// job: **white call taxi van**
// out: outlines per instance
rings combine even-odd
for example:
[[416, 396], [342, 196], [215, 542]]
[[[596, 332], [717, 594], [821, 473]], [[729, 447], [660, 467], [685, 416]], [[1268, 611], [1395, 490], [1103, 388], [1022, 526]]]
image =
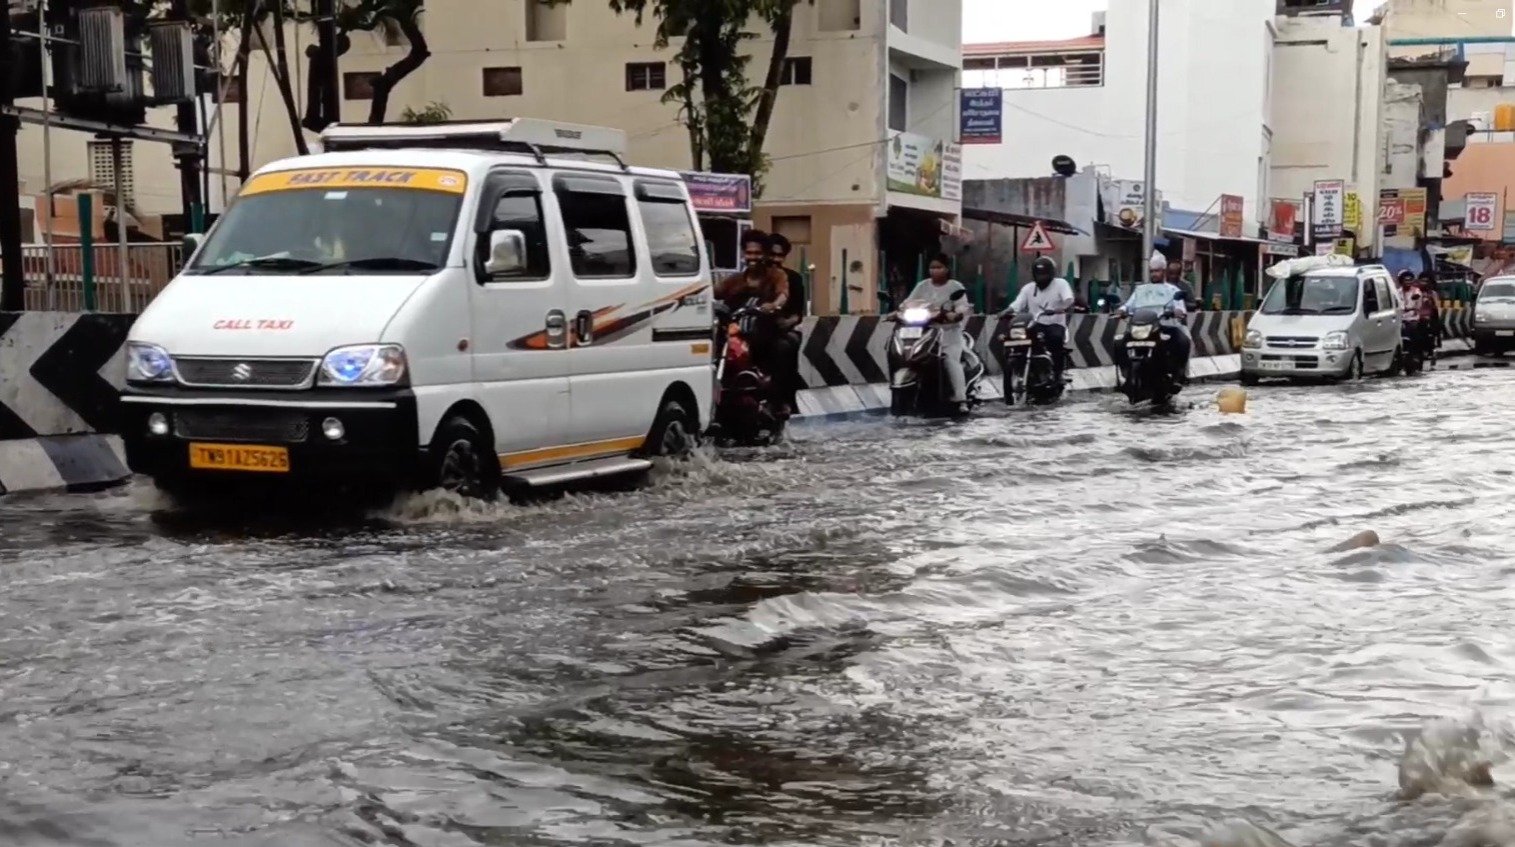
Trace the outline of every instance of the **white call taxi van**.
[[687, 453], [710, 422], [713, 390], [711, 268], [685, 184], [676, 172], [627, 166], [620, 130], [514, 118], [503, 122], [404, 126], [332, 126], [321, 135], [322, 153], [275, 162], [257, 171], [206, 237], [191, 239], [192, 252], [182, 271], [139, 317], [129, 333], [122, 428], [129, 466], [169, 491], [250, 481], [310, 481], [444, 489], [487, 498], [503, 487], [530, 488], [648, 471], [655, 457]]

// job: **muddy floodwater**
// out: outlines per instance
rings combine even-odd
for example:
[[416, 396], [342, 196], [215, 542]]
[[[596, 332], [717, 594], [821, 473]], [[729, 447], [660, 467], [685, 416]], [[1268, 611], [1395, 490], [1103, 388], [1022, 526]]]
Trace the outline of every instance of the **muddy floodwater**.
[[[1507, 768], [1515, 669], [1515, 373], [1480, 371], [1342, 387], [1255, 389], [1246, 416], [1221, 417], [1208, 403], [1173, 416], [1133, 415], [1112, 397], [1083, 397], [1043, 412], [994, 410], [962, 426], [898, 424], [883, 420], [807, 427], [775, 450], [707, 456], [639, 491], [472, 509], [432, 494], [363, 519], [305, 520], [178, 514], [141, 484], [102, 496], [23, 498], [0, 502], [0, 843], [9, 847], [416, 845], [1136, 845], [1456, 847], [1515, 844], [1515, 772]], [[1382, 537], [1376, 548], [1326, 552], [1365, 528]]]

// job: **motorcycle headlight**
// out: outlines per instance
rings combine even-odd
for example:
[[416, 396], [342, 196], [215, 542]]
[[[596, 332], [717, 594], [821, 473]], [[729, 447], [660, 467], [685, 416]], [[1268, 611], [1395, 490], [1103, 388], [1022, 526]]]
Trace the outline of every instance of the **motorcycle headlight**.
[[402, 346], [390, 344], [371, 344], [337, 348], [326, 354], [321, 365], [318, 385], [332, 387], [391, 386], [401, 383], [406, 377], [408, 371], [406, 357]]
[[931, 309], [920, 307], [905, 309], [901, 319], [907, 324], [923, 324], [929, 321], [931, 317]]
[[1025, 340], [1027, 337], [1027, 332], [1025, 327], [1013, 327], [1010, 332], [1010, 340]]
[[1348, 348], [1348, 334], [1344, 331], [1335, 331], [1326, 334], [1322, 340], [1322, 348], [1326, 350], [1344, 350]]
[[1137, 340], [1146, 340], [1152, 334], [1154, 327], [1150, 325], [1145, 325], [1133, 326], [1130, 330], [1130, 336]]
[[172, 360], [167, 351], [156, 345], [128, 341], [127, 348], [128, 367], [127, 381], [133, 383], [159, 383], [172, 382], [174, 378]]
[[1246, 349], [1260, 349], [1263, 345], [1263, 334], [1258, 330], [1249, 330], [1246, 334], [1244, 339], [1243, 346]]

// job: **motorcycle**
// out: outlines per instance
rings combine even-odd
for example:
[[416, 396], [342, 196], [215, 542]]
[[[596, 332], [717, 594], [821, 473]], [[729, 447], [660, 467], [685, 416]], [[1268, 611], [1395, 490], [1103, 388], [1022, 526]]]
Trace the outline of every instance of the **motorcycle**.
[[789, 418], [775, 400], [775, 378], [757, 364], [752, 348], [753, 340], [775, 331], [772, 316], [760, 310], [755, 297], [734, 311], [722, 303], [715, 306], [714, 356], [715, 366], [715, 401], [712, 433], [718, 442], [730, 446], [767, 446], [781, 440]]
[[1055, 372], [1053, 354], [1046, 341], [1045, 326], [1033, 322], [1027, 317], [1018, 315], [1013, 320], [1007, 335], [1002, 338], [1004, 353], [1003, 394], [1006, 405], [1044, 405], [1056, 402], [1064, 392], [1067, 381], [1054, 376]]
[[1402, 337], [1401, 372], [1407, 376], [1412, 376], [1420, 373], [1435, 361], [1435, 342], [1430, 332], [1426, 331], [1416, 322], [1401, 322]]
[[[905, 301], [889, 319], [897, 323], [888, 348], [888, 362], [891, 375], [891, 414], [938, 417], [950, 414], [948, 399], [950, 388], [942, 362], [941, 327], [935, 321], [942, 312], [923, 300]], [[979, 403], [981, 386], [987, 374], [987, 367], [968, 339], [964, 346], [963, 361], [967, 404], [971, 407]], [[964, 289], [951, 296], [955, 303], [967, 295]]]
[[1183, 365], [1176, 361], [1177, 352], [1172, 340], [1177, 329], [1163, 326], [1162, 321], [1173, 316], [1173, 308], [1169, 306], [1163, 309], [1153, 308], [1138, 309], [1130, 318], [1126, 333], [1117, 337], [1116, 342], [1125, 352], [1125, 364], [1117, 369], [1117, 388], [1134, 404], [1150, 401], [1155, 406], [1162, 406], [1181, 390], [1186, 381], [1186, 374], [1178, 373]]

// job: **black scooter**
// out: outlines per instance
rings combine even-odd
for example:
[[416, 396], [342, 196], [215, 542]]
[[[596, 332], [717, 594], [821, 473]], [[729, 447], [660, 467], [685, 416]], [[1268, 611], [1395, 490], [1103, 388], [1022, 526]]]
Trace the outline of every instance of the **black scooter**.
[[[948, 385], [942, 359], [941, 326], [936, 320], [943, 310], [934, 308], [926, 301], [906, 301], [895, 314], [887, 318], [897, 324], [888, 346], [888, 363], [891, 375], [891, 414], [940, 417], [954, 414], [947, 400]], [[971, 407], [979, 403], [980, 387], [988, 371], [984, 362], [978, 355], [969, 340], [962, 351], [967, 404]], [[966, 290], [951, 295], [954, 302], [966, 296]]]

